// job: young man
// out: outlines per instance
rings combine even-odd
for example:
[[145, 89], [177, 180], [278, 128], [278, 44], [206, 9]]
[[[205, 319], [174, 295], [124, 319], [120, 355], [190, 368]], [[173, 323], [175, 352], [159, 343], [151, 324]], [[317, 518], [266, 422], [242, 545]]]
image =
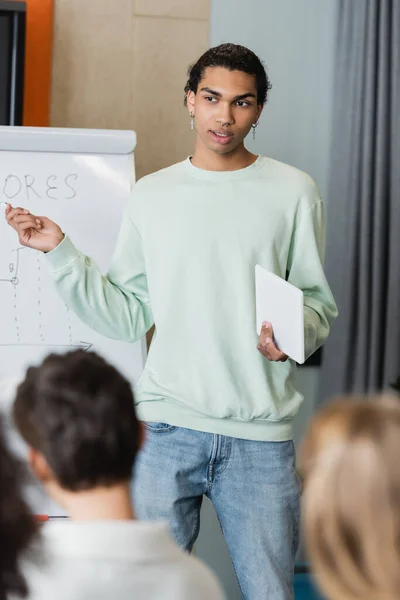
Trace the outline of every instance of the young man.
[[156, 331], [137, 391], [139, 417], [146, 423], [149, 440], [139, 458], [135, 490], [136, 508], [141, 519], [166, 518], [179, 545], [190, 550], [198, 534], [200, 507], [204, 493], [213, 501], [245, 600], [288, 600], [293, 597], [292, 582], [299, 527], [299, 491], [292, 438], [292, 421], [303, 399], [295, 387], [295, 365], [275, 346], [271, 324], [266, 324], [258, 341], [255, 329], [254, 266], [258, 263], [304, 290], [305, 350], [308, 357], [325, 341], [337, 310], [323, 271], [324, 235], [323, 205], [312, 178], [292, 167], [252, 153], [243, 146], [248, 133], [257, 126], [271, 84], [257, 55], [242, 46], [225, 44], [207, 51], [190, 70], [185, 99], [196, 135], [194, 156], [139, 181], [129, 202], [110, 271], [104, 278], [94, 263], [78, 251], [55, 223], [8, 206], [7, 221], [17, 230], [21, 244], [45, 251], [61, 296], [86, 323], [106, 335], [130, 341], [139, 340], [155, 322]]
[[143, 438], [143, 429], [136, 416], [131, 387], [118, 371], [94, 353], [77, 351], [64, 355], [50, 355], [39, 368], [30, 368], [18, 389], [14, 405], [14, 419], [19, 432], [30, 447], [29, 456], [32, 469], [53, 499], [65, 508], [73, 521], [52, 521], [43, 527], [43, 564], [25, 567], [31, 600], [71, 600], [102, 599], [185, 600], [192, 598], [199, 600], [222, 600], [222, 594], [214, 576], [197, 560], [184, 553], [169, 536], [167, 524], [136, 522], [130, 492], [132, 469]]

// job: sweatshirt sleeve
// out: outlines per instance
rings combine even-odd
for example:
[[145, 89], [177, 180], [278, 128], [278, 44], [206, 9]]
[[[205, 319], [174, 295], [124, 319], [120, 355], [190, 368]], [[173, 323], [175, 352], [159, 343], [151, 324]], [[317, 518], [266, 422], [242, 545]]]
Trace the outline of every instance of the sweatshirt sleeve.
[[305, 356], [307, 360], [326, 340], [329, 334], [330, 328], [338, 313], [335, 301], [325, 276], [323, 267], [325, 248], [325, 217], [323, 201], [319, 198], [308, 208], [303, 209], [299, 216], [293, 235], [288, 260], [288, 281], [303, 291], [304, 297]]
[[129, 342], [134, 342], [142, 338], [151, 327], [153, 323], [148, 291], [142, 240], [139, 232], [127, 211], [124, 216], [111, 266], [106, 276], [102, 275], [94, 261], [77, 250], [68, 236], [52, 251], [45, 255], [50, 265], [57, 289], [65, 303], [84, 323], [105, 336]]

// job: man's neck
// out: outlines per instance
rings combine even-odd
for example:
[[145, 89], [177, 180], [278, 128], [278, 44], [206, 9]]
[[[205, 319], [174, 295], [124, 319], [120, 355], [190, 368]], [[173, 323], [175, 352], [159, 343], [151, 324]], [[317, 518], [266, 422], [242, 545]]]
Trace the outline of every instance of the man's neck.
[[69, 516], [74, 520], [83, 520], [87, 521], [104, 520], [132, 520], [135, 518], [130, 491], [130, 483], [124, 483], [107, 487], [98, 487], [91, 490], [76, 492], [71, 492], [58, 489], [56, 493], [53, 492], [53, 496], [66, 510]]
[[231, 152], [221, 155], [211, 151], [198, 141], [196, 144], [195, 151], [191, 159], [192, 164], [197, 167], [205, 170], [216, 171], [233, 171], [245, 168], [254, 163], [258, 156], [250, 152], [243, 146], [240, 147]]

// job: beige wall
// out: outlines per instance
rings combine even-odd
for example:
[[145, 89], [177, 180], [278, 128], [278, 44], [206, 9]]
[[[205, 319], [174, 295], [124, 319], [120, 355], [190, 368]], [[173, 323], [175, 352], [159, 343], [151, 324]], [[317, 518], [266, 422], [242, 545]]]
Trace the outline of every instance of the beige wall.
[[185, 84], [187, 68], [208, 46], [210, 0], [56, 0], [52, 89], [51, 126], [65, 127], [133, 129], [137, 132], [136, 168], [137, 178], [185, 158], [191, 152], [193, 139], [186, 110], [183, 106], [183, 88]]

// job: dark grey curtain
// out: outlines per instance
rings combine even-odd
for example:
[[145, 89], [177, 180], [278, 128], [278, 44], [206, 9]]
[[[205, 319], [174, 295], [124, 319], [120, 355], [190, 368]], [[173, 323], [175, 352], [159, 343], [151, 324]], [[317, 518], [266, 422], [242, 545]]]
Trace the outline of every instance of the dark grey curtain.
[[324, 351], [321, 375], [320, 401], [342, 392], [370, 392], [384, 388], [400, 375], [400, 0], [341, 0], [340, 6], [335, 83], [335, 99], [330, 192], [327, 201], [327, 236], [326, 272], [339, 307], [339, 316]]

